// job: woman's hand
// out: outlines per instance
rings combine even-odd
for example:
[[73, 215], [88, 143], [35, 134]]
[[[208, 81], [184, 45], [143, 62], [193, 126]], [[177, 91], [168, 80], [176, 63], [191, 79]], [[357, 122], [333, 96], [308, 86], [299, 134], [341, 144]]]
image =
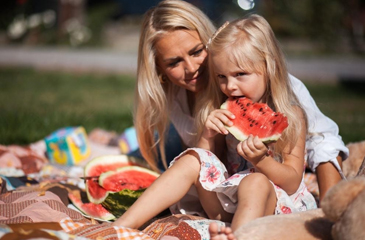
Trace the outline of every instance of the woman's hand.
[[241, 142], [237, 145], [237, 151], [239, 155], [240, 155], [248, 161], [255, 165], [260, 162], [263, 158], [267, 156], [269, 150], [267, 146], [256, 136], [250, 135], [245, 141]]
[[231, 120], [235, 118], [235, 117], [230, 111], [222, 109], [216, 109], [210, 113], [205, 124], [205, 128], [204, 128], [202, 136], [206, 139], [210, 139], [214, 137], [217, 133], [221, 134], [226, 135], [229, 133], [225, 126], [231, 126], [234, 124]]

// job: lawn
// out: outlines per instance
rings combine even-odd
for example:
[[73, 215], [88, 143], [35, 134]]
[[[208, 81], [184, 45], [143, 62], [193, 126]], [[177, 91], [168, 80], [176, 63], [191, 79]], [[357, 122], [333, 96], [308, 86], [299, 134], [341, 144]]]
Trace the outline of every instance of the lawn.
[[29, 69], [0, 69], [0, 144], [27, 144], [43, 138], [52, 132], [60, 128], [67, 126], [84, 126], [87, 132], [97, 127], [114, 131], [121, 132], [126, 128], [132, 125], [132, 116], [134, 81], [133, 77], [127, 76], [84, 74], [76, 74], [56, 72], [40, 72]]
[[[132, 114], [135, 80], [132, 76], [115, 75], [81, 74], [57, 72], [41, 72], [30, 69], [15, 69], [0, 69], [0, 144], [26, 144], [38, 141], [57, 129], [67, 126], [84, 126], [88, 133], [95, 128], [101, 128], [120, 133], [126, 128], [132, 126]], [[364, 109], [365, 103], [365, 83], [345, 84], [335, 84], [315, 83], [311, 82], [304, 82], [322, 111], [339, 125], [341, 134], [345, 143], [365, 140], [365, 113]]]

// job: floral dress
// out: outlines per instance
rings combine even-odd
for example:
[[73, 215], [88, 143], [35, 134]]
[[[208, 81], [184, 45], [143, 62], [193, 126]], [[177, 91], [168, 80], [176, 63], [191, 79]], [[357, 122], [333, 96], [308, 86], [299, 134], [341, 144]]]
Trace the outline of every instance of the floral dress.
[[[237, 206], [237, 188], [241, 180], [248, 175], [254, 172], [258, 172], [251, 163], [244, 159], [236, 153], [237, 140], [233, 136], [229, 134], [226, 138], [228, 149], [227, 162], [228, 162], [227, 166], [233, 174], [229, 176], [227, 169], [223, 163], [211, 152], [207, 150], [198, 148], [190, 148], [182, 153], [172, 161], [170, 166], [188, 151], [194, 151], [200, 156], [201, 167], [199, 180], [204, 189], [216, 192], [219, 200], [226, 211], [230, 213], [235, 213]], [[317, 208], [316, 202], [313, 196], [307, 189], [302, 178], [302, 182], [297, 190], [294, 194], [289, 195], [282, 189], [273, 183], [277, 198], [277, 203], [275, 211], [275, 214], [284, 214], [308, 210]], [[304, 166], [303, 168], [303, 177], [304, 175]]]

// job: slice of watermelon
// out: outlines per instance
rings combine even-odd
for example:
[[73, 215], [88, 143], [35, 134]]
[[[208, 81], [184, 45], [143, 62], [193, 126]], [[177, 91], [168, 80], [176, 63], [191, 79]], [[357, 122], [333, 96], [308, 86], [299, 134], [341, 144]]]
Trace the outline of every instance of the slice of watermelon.
[[126, 166], [118, 169], [114, 171], [110, 171], [102, 173], [99, 178], [99, 185], [105, 189], [111, 192], [118, 192], [124, 189], [135, 190], [143, 189], [148, 187], [158, 178], [159, 174], [148, 169], [136, 166]]
[[[106, 155], [99, 157], [95, 158], [88, 162], [84, 169], [84, 176], [86, 177], [95, 176], [99, 176], [103, 173], [112, 170], [125, 166], [135, 165], [135, 163], [131, 161], [126, 155]], [[100, 186], [98, 182], [93, 179], [87, 179], [85, 184], [85, 188], [89, 201], [97, 204], [103, 202], [107, 194], [107, 190]]]
[[240, 141], [246, 140], [251, 133], [254, 136], [258, 136], [262, 142], [268, 143], [270, 142], [277, 141], [280, 137], [282, 133], [288, 126], [287, 117], [281, 113], [273, 111], [267, 104], [261, 103], [254, 103], [249, 99], [244, 97], [242, 98], [229, 98], [221, 105], [221, 109], [226, 109], [233, 113], [236, 118], [232, 120], [233, 126], [230, 127], [226, 126], [227, 130], [233, 135]]
[[138, 198], [144, 191], [147, 188], [159, 177], [159, 174], [148, 169], [136, 166], [126, 166], [118, 169], [114, 171], [109, 171], [101, 174], [99, 178], [99, 185], [103, 187], [107, 191], [104, 200], [101, 204], [110, 212], [114, 214], [117, 217], [121, 216]]
[[100, 204], [88, 203], [83, 203], [80, 198], [77, 197], [71, 193], [69, 193], [68, 196], [71, 201], [76, 208], [80, 210], [85, 216], [93, 218], [99, 220], [114, 220], [116, 217], [107, 210]]

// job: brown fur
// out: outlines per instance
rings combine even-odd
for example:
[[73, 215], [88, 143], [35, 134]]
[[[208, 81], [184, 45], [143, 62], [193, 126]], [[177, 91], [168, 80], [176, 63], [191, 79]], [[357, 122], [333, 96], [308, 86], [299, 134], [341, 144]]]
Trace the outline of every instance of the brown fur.
[[323, 239], [321, 240], [331, 239], [331, 231], [332, 223], [324, 217], [323, 211], [320, 209], [316, 209], [303, 212], [281, 215], [275, 215], [259, 218], [243, 226], [236, 231], [235, 235], [238, 240], [250, 239], [251, 240], [264, 240], [268, 239], [275, 240], [290, 240], [294, 239], [299, 240], [306, 240]]
[[347, 181], [343, 180], [328, 191], [322, 203], [322, 209], [326, 216], [334, 222], [332, 230], [332, 237], [335, 239], [364, 239], [365, 232], [364, 228], [365, 216], [365, 207], [364, 203], [365, 199], [365, 177], [361, 176]]
[[348, 148], [350, 153], [348, 159], [343, 162], [343, 171], [345, 176], [350, 179], [355, 177], [358, 173], [358, 171], [364, 158], [365, 158], [365, 140], [363, 141], [354, 143], [350, 143], [346, 145]]

